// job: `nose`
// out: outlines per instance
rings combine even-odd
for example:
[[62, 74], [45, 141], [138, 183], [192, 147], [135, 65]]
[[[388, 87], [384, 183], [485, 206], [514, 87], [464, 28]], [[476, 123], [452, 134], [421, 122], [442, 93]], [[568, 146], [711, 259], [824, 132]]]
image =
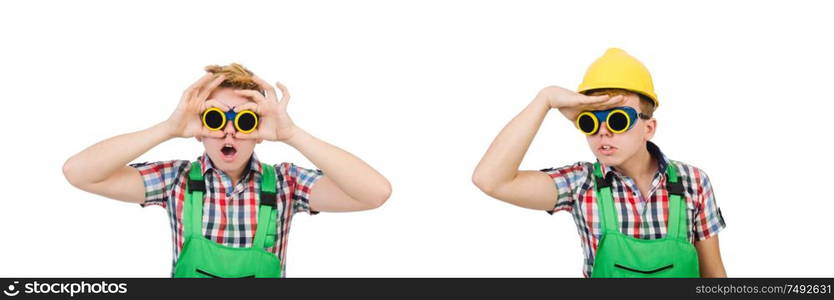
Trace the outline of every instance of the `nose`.
[[235, 128], [232, 120], [229, 120], [223, 130], [226, 136], [234, 136], [236, 130]]
[[608, 130], [607, 123], [604, 121], [602, 121], [599, 126], [599, 128], [597, 134], [601, 136], [603, 136], [610, 137], [613, 133]]

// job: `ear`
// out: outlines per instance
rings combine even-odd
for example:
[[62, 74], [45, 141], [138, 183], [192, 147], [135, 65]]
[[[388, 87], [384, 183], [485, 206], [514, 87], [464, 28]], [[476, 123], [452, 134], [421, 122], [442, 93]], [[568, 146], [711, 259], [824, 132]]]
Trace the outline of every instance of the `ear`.
[[652, 139], [656, 132], [657, 122], [655, 118], [651, 118], [650, 120], [646, 120], [645, 124], [646, 124], [645, 140], [647, 141]]

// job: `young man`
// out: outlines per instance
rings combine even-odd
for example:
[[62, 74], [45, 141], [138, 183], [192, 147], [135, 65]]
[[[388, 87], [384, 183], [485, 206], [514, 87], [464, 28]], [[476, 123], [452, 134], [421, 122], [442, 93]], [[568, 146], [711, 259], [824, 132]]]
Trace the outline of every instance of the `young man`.
[[[720, 256], [717, 233], [726, 226], [716, 203], [710, 181], [703, 171], [688, 164], [668, 159], [651, 140], [658, 126], [652, 115], [659, 103], [653, 89], [651, 76], [643, 64], [620, 49], [612, 48], [590, 66], [577, 93], [560, 87], [552, 86], [542, 89], [529, 105], [508, 124], [495, 139], [474, 171], [473, 183], [489, 196], [518, 206], [551, 212], [568, 211], [572, 213], [580, 235], [585, 258], [584, 277], [726, 277]], [[555, 108], [584, 134], [598, 163], [580, 162], [562, 167], [531, 171], [517, 170], [546, 114]]]
[[[184, 92], [178, 107], [168, 119], [147, 129], [114, 137], [98, 143], [69, 158], [62, 169], [69, 183], [83, 190], [118, 200], [167, 208], [173, 236], [173, 277], [283, 277], [288, 233], [293, 214], [300, 212], [328, 212], [365, 210], [379, 207], [387, 200], [391, 192], [390, 184], [382, 175], [358, 158], [309, 134], [293, 123], [286, 111], [290, 97], [286, 88], [277, 82], [281, 95], [280, 102], [273, 87], [240, 65], [232, 64], [228, 66], [208, 66], [206, 74]], [[127, 164], [157, 145], [172, 138], [192, 138], [202, 142], [206, 151], [194, 162], [182, 160]], [[321, 170], [306, 169], [290, 163], [262, 164], [254, 153], [255, 145], [265, 140], [282, 142], [295, 148]]]

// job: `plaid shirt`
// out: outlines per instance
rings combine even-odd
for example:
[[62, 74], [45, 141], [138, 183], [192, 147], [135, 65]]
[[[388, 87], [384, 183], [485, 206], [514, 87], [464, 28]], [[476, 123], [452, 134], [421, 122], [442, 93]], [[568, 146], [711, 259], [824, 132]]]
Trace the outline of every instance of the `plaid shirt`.
[[[203, 175], [207, 182], [203, 208], [203, 235], [210, 240], [222, 245], [240, 248], [251, 247], [254, 239], [258, 216], [258, 207], [256, 197], [260, 191], [262, 167], [254, 153], [237, 184], [233, 183], [230, 177], [220, 170], [215, 168], [207, 155], [203, 154], [199, 159]], [[192, 162], [185, 160], [172, 160], [149, 163], [136, 163], [129, 166], [138, 169], [144, 181], [145, 191], [145, 199], [141, 206], [158, 205], [167, 209], [172, 231], [173, 249], [172, 275], [184, 242], [183, 221], [183, 205], [186, 192], [185, 187]], [[266, 249], [280, 258], [282, 270], [285, 270], [286, 247], [290, 224], [293, 214], [300, 212], [317, 213], [310, 210], [309, 203], [310, 192], [315, 182], [323, 176], [320, 170], [305, 169], [287, 162], [275, 165], [276, 173], [283, 175], [283, 180], [277, 179], [276, 241], [275, 246]]]
[[[678, 169], [679, 180], [684, 185], [687, 213], [688, 239], [692, 242], [705, 239], [716, 234], [726, 226], [716, 201], [710, 181], [704, 171], [681, 162], [668, 160], [654, 143], [648, 141], [647, 146], [649, 152], [659, 162], [659, 168], [652, 181], [648, 196], [641, 195], [635, 181], [621, 173], [612, 167], [601, 164], [603, 176], [613, 172], [612, 192], [622, 233], [640, 239], [660, 239], [667, 234], [668, 204], [669, 196], [665, 185], [667, 178], [665, 171], [667, 165], [672, 162]], [[585, 277], [590, 277], [599, 240], [603, 237], [593, 178], [593, 162], [578, 162], [574, 164], [557, 168], [542, 169], [554, 180], [558, 194], [554, 208], [548, 212], [552, 214], [562, 210], [571, 212], [581, 239], [585, 262], [583, 270]]]

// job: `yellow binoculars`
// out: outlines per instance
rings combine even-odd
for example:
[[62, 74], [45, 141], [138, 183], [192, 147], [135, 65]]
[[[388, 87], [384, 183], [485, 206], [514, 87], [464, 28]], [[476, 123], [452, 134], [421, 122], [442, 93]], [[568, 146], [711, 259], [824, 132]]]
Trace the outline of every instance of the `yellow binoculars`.
[[238, 132], [245, 133], [251, 133], [257, 128], [259, 119], [257, 114], [250, 110], [244, 110], [236, 113], [233, 109], [231, 109], [225, 112], [218, 108], [214, 107], [205, 110], [202, 115], [202, 122], [205, 127], [212, 131], [223, 130], [229, 120], [233, 120], [234, 127]]

